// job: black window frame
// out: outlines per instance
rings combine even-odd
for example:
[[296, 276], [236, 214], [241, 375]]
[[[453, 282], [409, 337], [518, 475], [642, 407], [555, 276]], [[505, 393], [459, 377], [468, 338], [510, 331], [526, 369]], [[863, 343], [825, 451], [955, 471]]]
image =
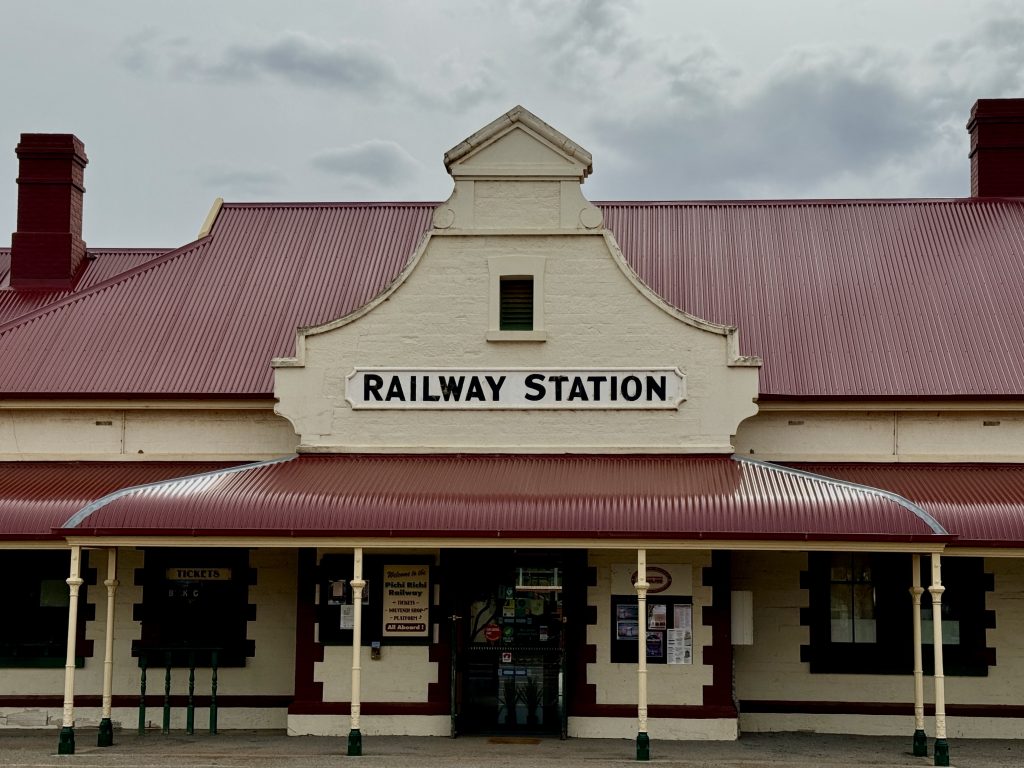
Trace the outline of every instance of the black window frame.
[[[5, 598], [5, 618], [0, 627], [0, 668], [61, 668], [66, 664], [70, 592], [66, 582], [70, 574], [71, 549], [44, 550], [6, 550], [0, 560], [0, 577], [5, 583], [18, 585]], [[94, 618], [95, 608], [88, 601], [89, 584], [95, 584], [95, 571], [87, 567], [87, 553], [83, 552], [82, 576], [84, 580], [78, 595], [75, 667], [84, 668], [85, 658], [92, 655], [92, 642], [85, 639], [85, 624]], [[62, 581], [64, 599], [61, 605], [42, 605], [42, 583]]]
[[[913, 674], [913, 616], [910, 589], [912, 582], [912, 560], [908, 553], [842, 553], [820, 552], [809, 554], [803, 587], [809, 591], [809, 606], [802, 611], [802, 623], [809, 627], [810, 643], [801, 649], [802, 660], [809, 663], [811, 673], [862, 674]], [[994, 615], [985, 609], [985, 595], [991, 588], [991, 576], [985, 573], [983, 558], [943, 557], [943, 615], [958, 618], [961, 628], [959, 645], [943, 644], [944, 673], [950, 676], [986, 676], [990, 665], [994, 664], [993, 650], [986, 648], [986, 629], [994, 626]], [[869, 559], [875, 598], [875, 642], [836, 642], [831, 639], [831, 589], [834, 582], [831, 569], [834, 557], [845, 556]], [[932, 609], [928, 589], [931, 579], [929, 555], [922, 557], [922, 619], [930, 618]], [[933, 674], [933, 648], [922, 638], [924, 674]]]
[[[255, 619], [254, 608], [249, 602], [249, 586], [256, 580], [250, 565], [249, 550], [238, 548], [146, 548], [142, 570], [143, 602], [137, 609], [141, 627], [141, 638], [133, 641], [132, 654], [149, 667], [165, 667], [169, 659], [171, 667], [213, 667], [213, 650], [217, 649], [217, 667], [245, 667], [247, 658], [255, 655], [254, 642], [247, 639], [249, 621]], [[189, 586], [214, 593], [199, 599], [206, 601], [206, 622], [201, 608], [196, 611], [191, 632], [183, 632], [181, 621], [186, 612], [172, 603], [183, 598], [168, 593], [172, 590]], [[231, 577], [223, 583], [209, 582], [170, 581], [166, 576], [167, 569], [176, 567], [211, 569], [227, 567], [231, 569]]]

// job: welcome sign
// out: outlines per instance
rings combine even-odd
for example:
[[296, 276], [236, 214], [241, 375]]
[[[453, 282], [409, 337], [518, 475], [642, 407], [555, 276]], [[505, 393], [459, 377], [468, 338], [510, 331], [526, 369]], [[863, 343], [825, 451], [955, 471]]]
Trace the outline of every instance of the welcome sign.
[[676, 367], [643, 369], [610, 368], [602, 369], [452, 369], [356, 368], [346, 378], [346, 398], [354, 409], [677, 409], [686, 396], [684, 374]]

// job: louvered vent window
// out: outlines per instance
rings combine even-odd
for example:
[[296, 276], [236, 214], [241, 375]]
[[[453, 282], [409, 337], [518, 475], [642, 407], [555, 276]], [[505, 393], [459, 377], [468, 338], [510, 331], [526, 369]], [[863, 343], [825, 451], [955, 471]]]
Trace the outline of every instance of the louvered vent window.
[[500, 309], [499, 328], [503, 331], [532, 331], [534, 327], [534, 281], [532, 277], [502, 277], [500, 281]]

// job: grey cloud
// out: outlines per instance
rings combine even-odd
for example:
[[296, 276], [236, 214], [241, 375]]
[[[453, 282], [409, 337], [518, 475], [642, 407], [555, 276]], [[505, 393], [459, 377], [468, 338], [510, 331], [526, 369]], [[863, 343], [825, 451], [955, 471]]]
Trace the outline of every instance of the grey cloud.
[[220, 169], [208, 172], [202, 176], [204, 184], [226, 197], [243, 198], [278, 194], [285, 181], [283, 174], [275, 171], [258, 171], [242, 169]]
[[[933, 105], [887, 73], [892, 67], [875, 66], [876, 52], [863, 50], [854, 55], [839, 56], [810, 51], [793, 57], [745, 94], [727, 98], [713, 94], [700, 104], [680, 100], [625, 124], [606, 121], [602, 129], [617, 136], [620, 143], [645, 149], [628, 155], [641, 163], [630, 169], [629, 194], [664, 197], [750, 197], [785, 189], [788, 196], [803, 188], [808, 196], [843, 174], [866, 174], [909, 157], [935, 141], [939, 121]], [[713, 71], [689, 89], [697, 93], [727, 75]]]
[[[1019, 12], [1001, 18], [988, 20], [963, 37], [938, 41], [932, 49], [926, 63], [939, 75], [945, 91], [938, 96], [945, 101], [984, 98], [1017, 97], [1024, 88], [1024, 69], [1020, 66], [1024, 55], [1024, 21]], [[950, 62], [956, 62], [958, 66], [953, 68]]]
[[205, 74], [213, 79], [250, 80], [265, 75], [276, 76], [294, 84], [352, 91], [373, 91], [400, 85], [400, 79], [393, 63], [375, 49], [352, 41], [343, 41], [334, 46], [302, 35], [291, 34], [266, 46], [232, 46], [227, 49], [222, 59], [206, 68]]
[[394, 142], [374, 139], [348, 147], [326, 150], [314, 156], [311, 160], [311, 164], [321, 171], [359, 182], [373, 185], [394, 186], [418, 171], [418, 164], [403, 148]]
[[643, 42], [631, 32], [631, 9], [637, 5], [634, 0], [535, 0], [523, 4], [534, 15], [537, 29], [547, 29], [533, 43], [544, 58], [554, 52], [554, 68], [564, 77], [568, 74], [578, 78], [599, 78], [601, 73], [619, 74], [637, 58], [642, 56], [649, 41]]
[[252, 82], [267, 78], [279, 79], [294, 85], [340, 91], [384, 93], [398, 89], [408, 90], [394, 62], [372, 45], [346, 40], [333, 44], [302, 34], [288, 33], [271, 42], [255, 45], [231, 45], [218, 55], [210, 55], [196, 50], [188, 40], [159, 38], [151, 32], [125, 40], [121, 61], [125, 68], [138, 73], [149, 73], [159, 69], [171, 77], [219, 83]]

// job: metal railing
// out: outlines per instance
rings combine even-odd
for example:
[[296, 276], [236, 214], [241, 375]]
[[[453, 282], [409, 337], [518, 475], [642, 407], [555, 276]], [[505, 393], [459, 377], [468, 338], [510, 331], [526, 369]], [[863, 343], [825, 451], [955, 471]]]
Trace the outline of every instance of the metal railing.
[[195, 675], [197, 654], [210, 654], [211, 688], [209, 707], [209, 733], [213, 735], [217, 734], [218, 709], [217, 705], [218, 667], [219, 654], [223, 648], [148, 648], [140, 653], [139, 665], [141, 670], [138, 727], [139, 736], [146, 733], [146, 705], [147, 671], [150, 657], [162, 653], [164, 660], [164, 691], [161, 734], [170, 733], [172, 667], [181, 665], [174, 665], [175, 657], [187, 652], [187, 665], [189, 672], [188, 692], [186, 710], [186, 734], [193, 735], [195, 731]]

